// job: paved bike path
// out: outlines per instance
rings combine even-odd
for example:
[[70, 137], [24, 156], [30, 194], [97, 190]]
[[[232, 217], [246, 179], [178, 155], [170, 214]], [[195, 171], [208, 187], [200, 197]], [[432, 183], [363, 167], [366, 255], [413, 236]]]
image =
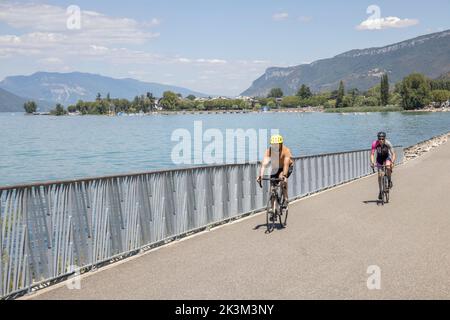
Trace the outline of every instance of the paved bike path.
[[[291, 204], [287, 229], [273, 231], [270, 235], [265, 234], [265, 215], [261, 214], [210, 231], [94, 272], [81, 279], [81, 290], [70, 290], [61, 285], [42, 291], [30, 298], [43, 299], [304, 299], [437, 298], [450, 299], [450, 143], [446, 143], [418, 158], [396, 168], [393, 177], [394, 184], [389, 205], [376, 205], [377, 183], [374, 175], [316, 195]], [[367, 268], [372, 265], [379, 266], [381, 273], [381, 290], [367, 289]]]

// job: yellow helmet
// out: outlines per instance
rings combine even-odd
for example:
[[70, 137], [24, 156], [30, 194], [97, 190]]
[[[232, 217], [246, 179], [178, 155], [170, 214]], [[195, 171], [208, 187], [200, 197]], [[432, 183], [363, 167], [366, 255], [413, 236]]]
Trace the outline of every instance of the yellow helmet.
[[274, 135], [271, 137], [270, 144], [279, 144], [283, 143], [283, 137], [280, 135]]

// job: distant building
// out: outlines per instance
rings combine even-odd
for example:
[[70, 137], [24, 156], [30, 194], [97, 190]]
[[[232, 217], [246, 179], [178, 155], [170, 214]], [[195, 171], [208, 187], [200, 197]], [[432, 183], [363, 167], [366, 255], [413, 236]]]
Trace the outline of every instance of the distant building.
[[162, 110], [162, 106], [161, 108], [160, 103], [162, 99], [163, 98], [157, 98], [156, 100], [155, 98], [155, 102], [154, 106], [155, 110]]
[[218, 99], [223, 100], [230, 100], [230, 98], [229, 97], [219, 96], [217, 97], [215, 97], [210, 100], [220, 100]]
[[255, 101], [257, 100], [252, 97], [246, 96], [239, 96], [235, 98], [238, 99], [245, 101]]

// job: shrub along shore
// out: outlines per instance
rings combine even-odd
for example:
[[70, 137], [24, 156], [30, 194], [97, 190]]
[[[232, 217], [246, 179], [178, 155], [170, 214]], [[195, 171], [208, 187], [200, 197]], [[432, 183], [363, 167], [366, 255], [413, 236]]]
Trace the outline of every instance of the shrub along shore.
[[331, 108], [325, 109], [325, 112], [330, 113], [358, 113], [363, 112], [361, 113], [372, 112], [396, 112], [405, 111], [405, 109], [399, 106], [388, 106], [384, 107], [378, 106], [366, 106], [362, 107], [358, 107], [338, 108]]

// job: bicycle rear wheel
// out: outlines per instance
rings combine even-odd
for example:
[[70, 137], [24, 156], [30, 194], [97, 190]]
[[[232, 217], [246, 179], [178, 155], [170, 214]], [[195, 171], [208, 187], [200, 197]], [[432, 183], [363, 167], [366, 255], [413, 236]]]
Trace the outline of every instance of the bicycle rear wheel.
[[379, 187], [379, 192], [381, 195], [381, 200], [380, 200], [382, 205], [384, 205], [384, 193], [385, 195], [384, 190], [384, 177], [381, 177], [381, 183]]
[[[286, 225], [288, 213], [288, 207], [284, 208], [283, 208], [280, 203], [280, 214], [281, 212], [280, 219], [280, 225], [281, 227], [285, 227]], [[281, 196], [281, 203], [284, 203], [284, 196]], [[284, 216], [284, 222], [282, 222], [283, 218], [283, 214]]]

